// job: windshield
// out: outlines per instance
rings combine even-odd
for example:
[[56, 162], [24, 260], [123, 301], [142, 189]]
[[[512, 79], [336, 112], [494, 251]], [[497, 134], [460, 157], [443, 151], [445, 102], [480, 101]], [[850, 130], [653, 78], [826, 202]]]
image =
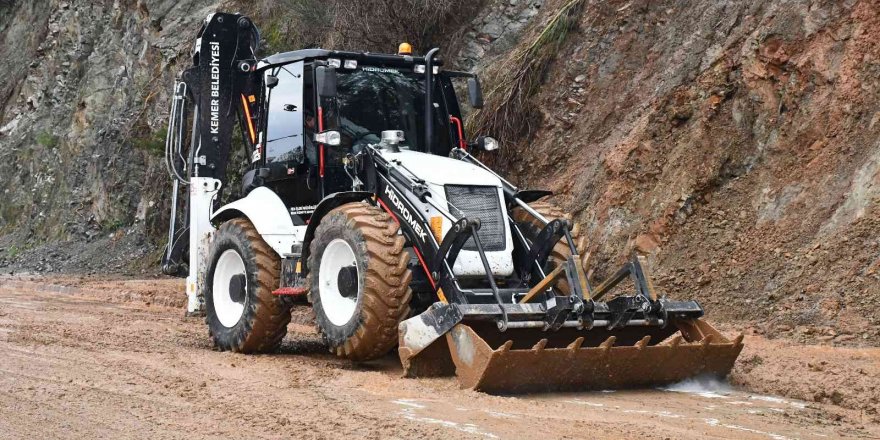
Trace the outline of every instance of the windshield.
[[[405, 141], [401, 147], [419, 151], [425, 151], [425, 108], [424, 75], [403, 72], [393, 69], [367, 67], [352, 71], [338, 71], [336, 107], [328, 106], [328, 119], [342, 135], [343, 147], [352, 148], [357, 152], [367, 144], [379, 143], [381, 132], [385, 130], [400, 130], [404, 132]], [[431, 95], [435, 104], [432, 144], [436, 147], [445, 146], [449, 143], [448, 123], [439, 84]]]

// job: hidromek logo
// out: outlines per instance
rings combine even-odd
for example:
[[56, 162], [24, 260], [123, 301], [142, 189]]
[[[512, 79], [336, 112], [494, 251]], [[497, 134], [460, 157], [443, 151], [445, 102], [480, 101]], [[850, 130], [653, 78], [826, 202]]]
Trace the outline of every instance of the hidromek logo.
[[387, 73], [398, 73], [400, 72], [396, 69], [390, 68], [382, 68], [366, 66], [362, 68], [362, 70], [370, 72]]
[[211, 134], [219, 134], [219, 122], [220, 104], [219, 100], [220, 86], [220, 42], [210, 42], [211, 50], [211, 61], [210, 65], [211, 69], [211, 103], [210, 107], [211, 121]]
[[391, 186], [385, 186], [385, 193], [406, 221], [423, 242], [426, 241], [426, 233], [421, 226], [416, 220], [410, 211], [409, 211], [391, 188]]

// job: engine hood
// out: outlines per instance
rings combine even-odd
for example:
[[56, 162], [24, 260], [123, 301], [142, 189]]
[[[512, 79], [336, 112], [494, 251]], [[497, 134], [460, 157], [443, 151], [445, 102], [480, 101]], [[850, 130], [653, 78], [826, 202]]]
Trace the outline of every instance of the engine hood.
[[463, 161], [446, 157], [405, 150], [396, 153], [384, 151], [381, 155], [389, 160], [397, 160], [416, 175], [415, 177], [422, 179], [429, 183], [440, 186], [448, 184], [459, 185], [488, 186], [501, 187], [501, 181], [491, 173], [479, 167]]

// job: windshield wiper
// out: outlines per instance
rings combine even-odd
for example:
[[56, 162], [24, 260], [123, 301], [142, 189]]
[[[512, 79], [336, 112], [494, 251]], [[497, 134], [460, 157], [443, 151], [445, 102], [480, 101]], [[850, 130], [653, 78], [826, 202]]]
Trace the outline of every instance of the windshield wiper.
[[300, 134], [293, 134], [291, 135], [285, 136], [274, 139], [269, 140], [267, 143], [269, 142], [273, 142], [286, 139], [289, 138], [301, 136]]

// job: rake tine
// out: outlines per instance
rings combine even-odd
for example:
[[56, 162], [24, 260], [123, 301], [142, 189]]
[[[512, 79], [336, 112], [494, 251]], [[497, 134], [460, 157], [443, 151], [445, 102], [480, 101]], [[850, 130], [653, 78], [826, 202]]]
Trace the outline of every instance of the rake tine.
[[[587, 244], [587, 240], [586, 236], [582, 236], [576, 245], [576, 249], [577, 249], [579, 254], [583, 255], [586, 250]], [[584, 256], [587, 258], [588, 254]], [[583, 259], [586, 260], [586, 258]]]
[[584, 253], [581, 260], [582, 267], [585, 273], [585, 274], [589, 275], [590, 271], [591, 253], [590, 251], [585, 251], [585, 255]]
[[544, 349], [548, 341], [545, 337], [544, 339], [539, 340], [532, 348], [533, 351], [540, 351]]
[[607, 352], [611, 347], [613, 347], [616, 340], [616, 336], [609, 336], [609, 338], [604, 341], [599, 347], [600, 348]]
[[507, 340], [503, 345], [496, 350], [497, 352], [504, 353], [509, 352], [513, 344], [513, 340]]

